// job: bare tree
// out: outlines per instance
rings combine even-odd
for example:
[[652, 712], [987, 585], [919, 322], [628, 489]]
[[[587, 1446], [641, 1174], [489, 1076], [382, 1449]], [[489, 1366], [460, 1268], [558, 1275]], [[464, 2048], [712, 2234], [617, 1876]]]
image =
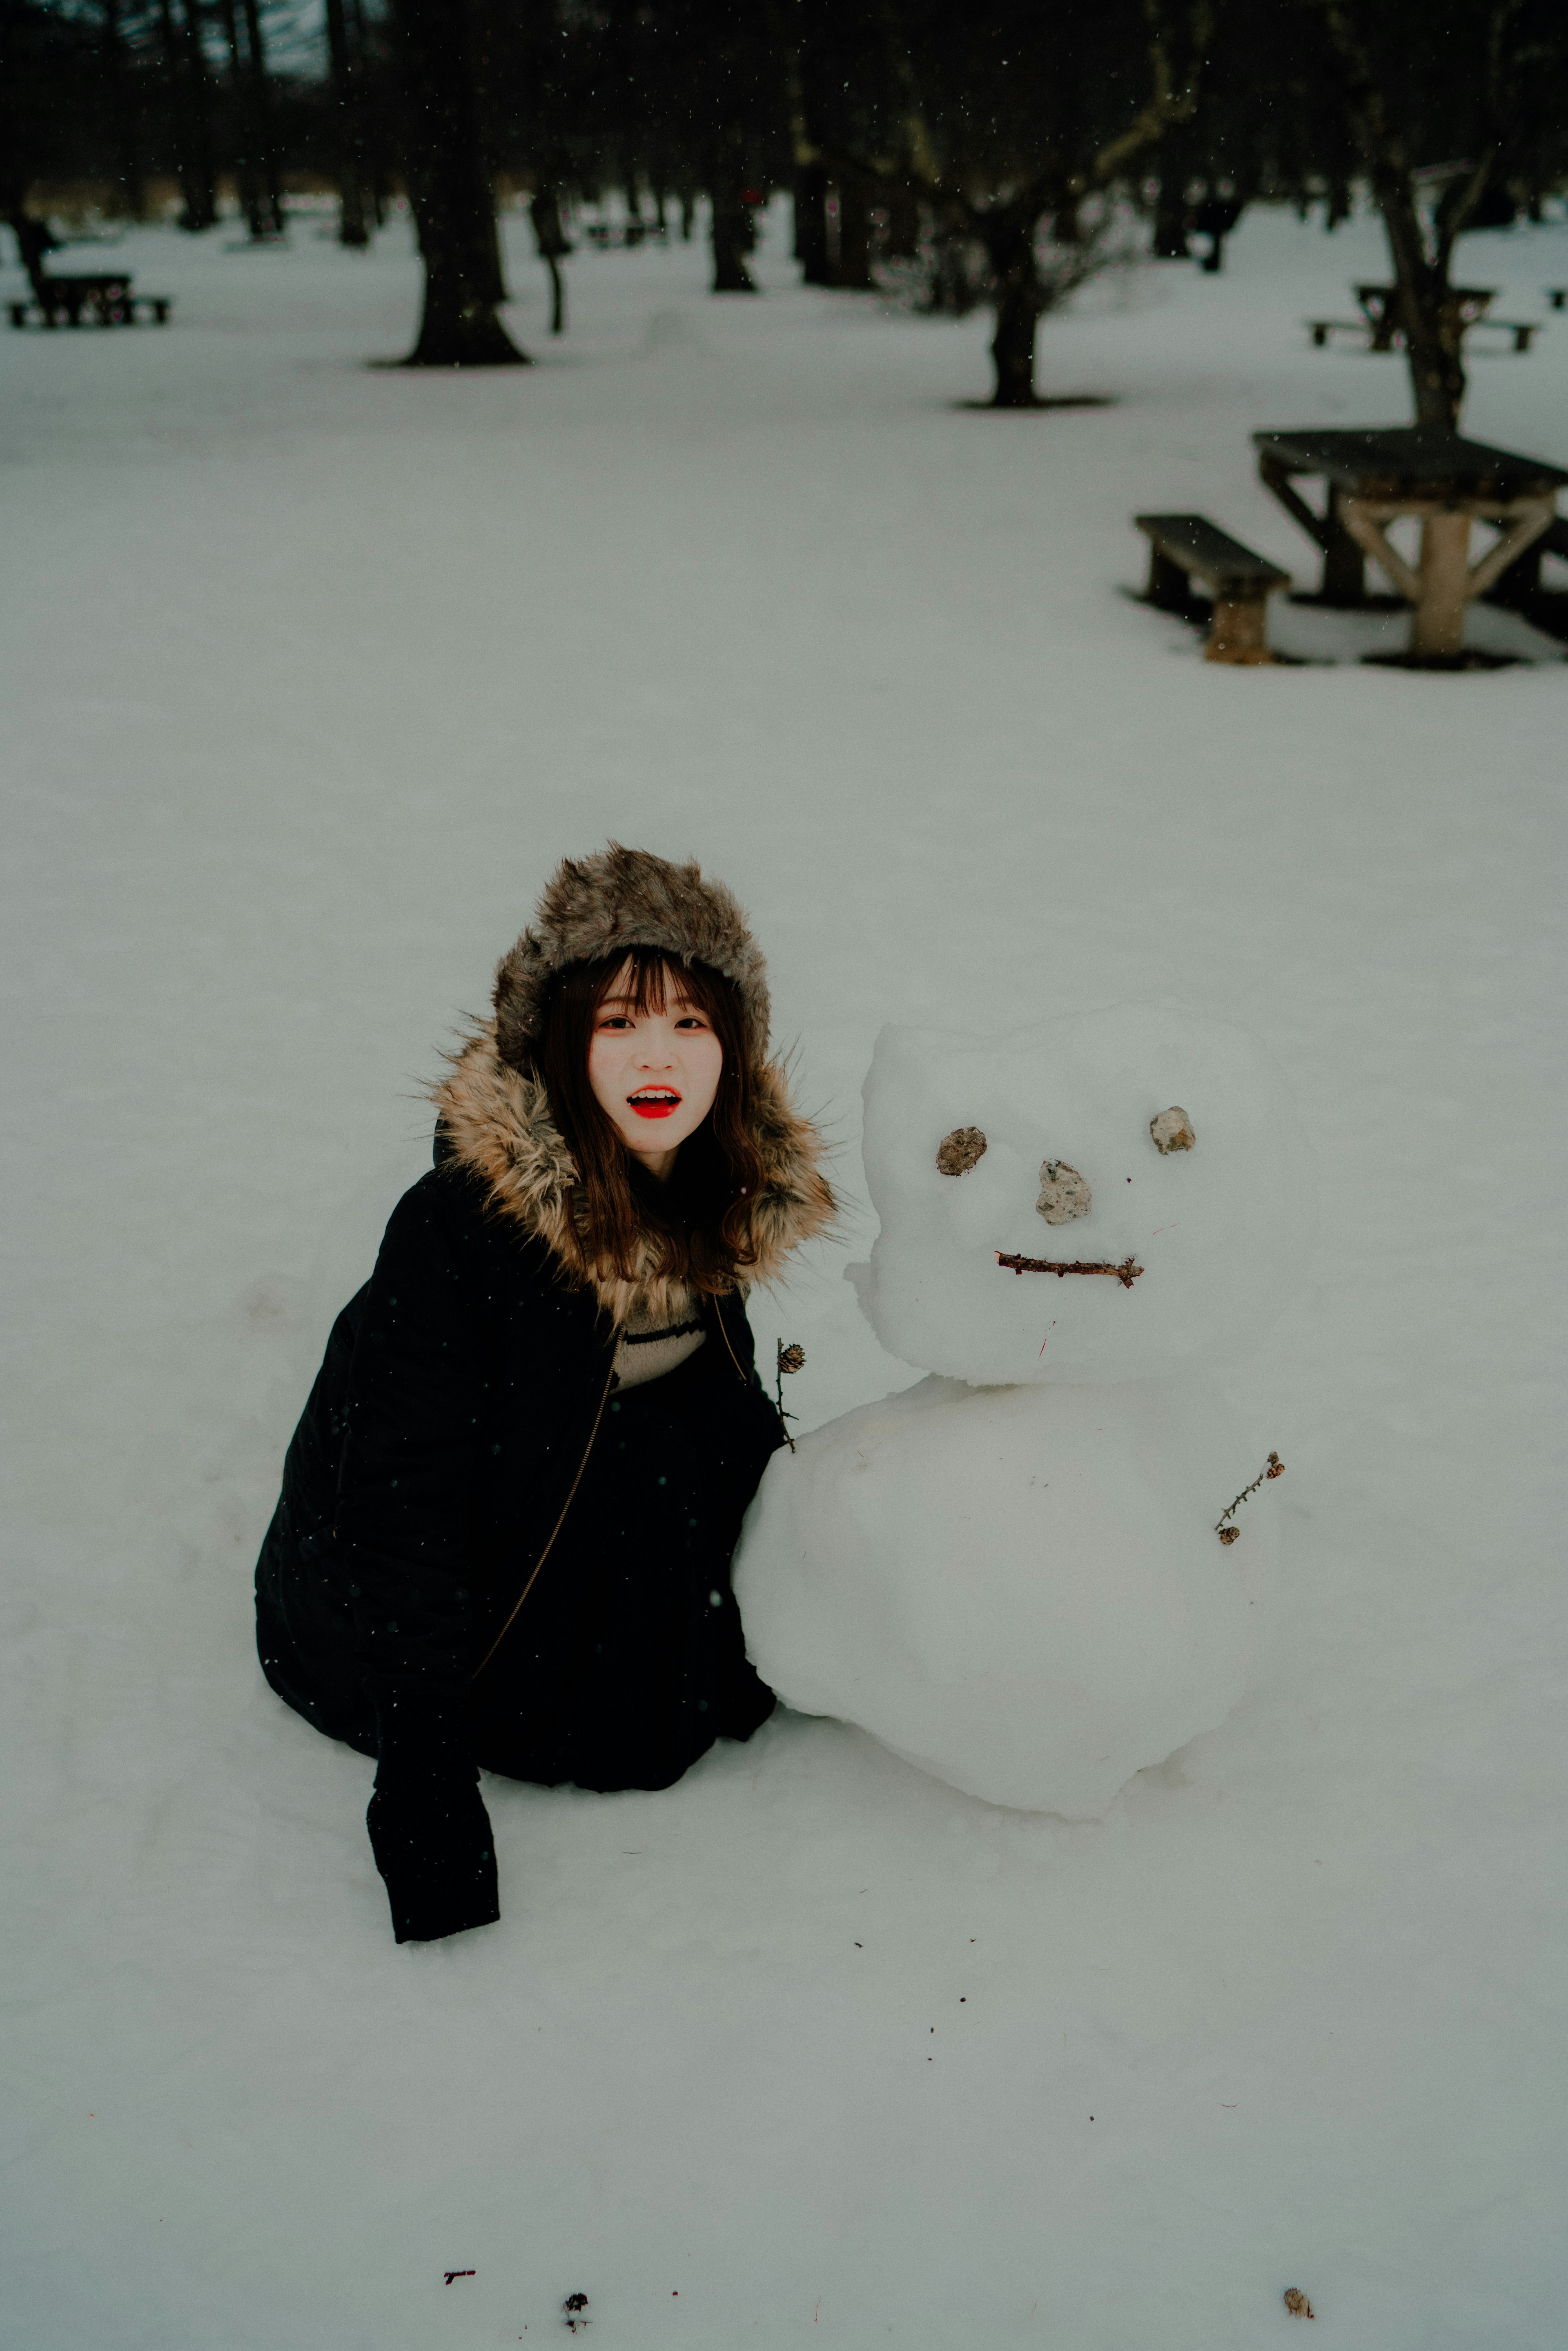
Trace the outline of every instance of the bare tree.
[[99, 46], [119, 201], [134, 220], [144, 217], [145, 204], [131, 60], [128, 52], [122, 0], [101, 0]]
[[183, 0], [183, 13], [177, 18], [172, 0], [158, 0], [158, 23], [175, 169], [183, 197], [179, 227], [195, 234], [213, 226], [216, 219], [216, 175], [212, 136], [210, 80], [194, 0]]
[[467, 0], [392, 0], [392, 17], [402, 84], [406, 174], [426, 275], [420, 335], [407, 365], [448, 367], [528, 363], [527, 355], [513, 342], [497, 312], [506, 298], [492, 187], [484, 151]]
[[716, 131], [707, 150], [706, 176], [709, 193], [714, 293], [755, 293], [758, 289], [747, 265], [755, 241], [753, 212], [747, 200], [747, 139], [744, 123], [733, 119], [723, 122]]
[[1465, 130], [1470, 151], [1429, 200], [1430, 174], [1418, 170], [1416, 140], [1434, 110], [1412, 84], [1408, 62], [1420, 30], [1412, 5], [1370, 8], [1367, 0], [1318, 0], [1348, 116], [1385, 227], [1418, 426], [1443, 433], [1457, 430], [1466, 390], [1463, 359], [1464, 305], [1452, 282], [1452, 260], [1458, 235], [1473, 222], [1486, 194], [1506, 178], [1511, 142], [1526, 115], [1520, 88], [1526, 76], [1562, 75], [1568, 47], [1559, 0], [1488, 0], [1448, 11], [1443, 27], [1448, 51], [1440, 128]]
[[883, 13], [898, 125], [896, 155], [836, 154], [822, 142], [834, 172], [879, 180], [888, 190], [917, 188], [930, 203], [948, 239], [975, 240], [986, 252], [986, 292], [995, 309], [993, 407], [1021, 410], [1042, 404], [1034, 381], [1038, 320], [1068, 290], [1062, 276], [1041, 270], [1040, 253], [1041, 225], [1051, 218], [1059, 247], [1073, 246], [1077, 211], [1085, 199], [1108, 190], [1138, 155], [1192, 113], [1219, 0], [1142, 0], [1146, 94], [1134, 108], [1103, 99], [1105, 29], [1096, 10], [1061, 10], [1048, 19], [1031, 9], [1008, 9], [1008, 38], [999, 44], [977, 19], [930, 17], [909, 37], [889, 4]]
[[574, 249], [564, 231], [559, 187], [552, 183], [538, 187], [530, 199], [529, 209], [537, 252], [548, 269], [551, 288], [551, 336], [559, 336], [566, 330], [566, 289], [560, 264]]
[[366, 204], [368, 180], [363, 97], [363, 57], [358, 38], [359, 25], [351, 26], [343, 0], [324, 0], [334, 109], [340, 204], [339, 242], [347, 247], [363, 249], [369, 245]]
[[260, 244], [283, 235], [285, 225], [263, 37], [257, 0], [218, 0], [218, 10], [230, 60], [230, 85], [234, 117], [235, 173], [241, 204], [253, 241]]

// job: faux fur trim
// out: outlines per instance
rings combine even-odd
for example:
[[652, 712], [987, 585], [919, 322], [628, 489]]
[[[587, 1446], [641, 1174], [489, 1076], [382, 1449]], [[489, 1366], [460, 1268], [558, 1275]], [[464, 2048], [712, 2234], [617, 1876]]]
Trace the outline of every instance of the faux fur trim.
[[564, 860], [547, 886], [532, 920], [497, 967], [494, 996], [497, 1042], [501, 1060], [515, 1068], [527, 1068], [540, 1033], [545, 996], [553, 975], [568, 964], [598, 960], [633, 946], [659, 947], [678, 961], [706, 963], [733, 982], [741, 999], [751, 1061], [759, 1066], [767, 1057], [770, 1008], [764, 959], [735, 895], [722, 883], [705, 880], [695, 861], [679, 864], [612, 841], [605, 852], [580, 860]]
[[[540, 1080], [502, 1059], [494, 1021], [481, 1026], [453, 1057], [448, 1073], [433, 1090], [433, 1097], [456, 1157], [483, 1181], [492, 1210], [545, 1244], [571, 1280], [581, 1280], [573, 1247], [573, 1191], [577, 1173]], [[753, 1134], [765, 1172], [749, 1219], [756, 1261], [739, 1276], [742, 1290], [776, 1280], [791, 1250], [831, 1223], [836, 1202], [819, 1165], [823, 1148], [816, 1128], [791, 1105], [781, 1065], [764, 1062], [753, 1075]], [[684, 1282], [653, 1274], [653, 1242], [640, 1242], [639, 1254], [650, 1270], [629, 1280], [609, 1271], [591, 1277], [600, 1304], [618, 1326], [639, 1306], [660, 1322], [680, 1319], [693, 1311], [694, 1295]]]

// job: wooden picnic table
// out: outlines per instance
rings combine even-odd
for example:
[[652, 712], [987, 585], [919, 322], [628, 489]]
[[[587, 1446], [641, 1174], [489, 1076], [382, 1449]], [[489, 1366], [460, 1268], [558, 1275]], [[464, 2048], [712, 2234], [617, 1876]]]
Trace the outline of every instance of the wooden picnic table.
[[[1372, 330], [1371, 349], [1381, 352], [1393, 350], [1395, 334], [1401, 329], [1395, 284], [1357, 284], [1355, 289], [1356, 298]], [[1480, 319], [1495, 298], [1496, 288], [1456, 287], [1451, 290], [1463, 325], [1467, 327]]]
[[[1337, 332], [1366, 333], [1368, 349], [1375, 353], [1390, 353], [1405, 340], [1405, 327], [1395, 285], [1360, 284], [1354, 287], [1362, 315], [1359, 319], [1315, 317], [1305, 321], [1316, 348], [1323, 348]], [[1489, 315], [1496, 289], [1460, 287], [1452, 290], [1460, 336], [1483, 326], [1511, 336], [1513, 353], [1527, 354], [1542, 328], [1542, 320], [1500, 319]]]
[[133, 295], [131, 276], [121, 269], [92, 273], [45, 274], [41, 298], [31, 293], [5, 304], [13, 328], [24, 329], [36, 310], [46, 328], [57, 328], [62, 317], [70, 328], [79, 328], [86, 311], [102, 327], [134, 324], [138, 306], [160, 325], [167, 323], [173, 297]]
[[[1253, 434], [1262, 483], [1324, 552], [1322, 582], [1317, 601], [1350, 607], [1364, 603], [1364, 559], [1370, 555], [1412, 608], [1409, 658], [1442, 665], [1463, 659], [1464, 609], [1551, 527], [1555, 517], [1555, 495], [1568, 473], [1532, 456], [1416, 428], [1309, 429]], [[1387, 541], [1387, 526], [1402, 515], [1419, 517], [1421, 551], [1414, 568]], [[1471, 527], [1477, 518], [1493, 523], [1501, 533], [1497, 542], [1473, 567], [1469, 560]], [[1316, 476], [1325, 483], [1323, 508], [1316, 512], [1295, 487], [1297, 479]]]

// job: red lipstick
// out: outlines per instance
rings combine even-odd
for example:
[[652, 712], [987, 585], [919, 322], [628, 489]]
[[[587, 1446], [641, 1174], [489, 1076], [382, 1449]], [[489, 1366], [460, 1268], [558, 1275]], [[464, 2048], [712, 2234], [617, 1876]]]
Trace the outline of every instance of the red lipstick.
[[629, 1107], [638, 1115], [646, 1119], [661, 1119], [671, 1115], [679, 1105], [682, 1098], [673, 1090], [661, 1089], [628, 1097]]

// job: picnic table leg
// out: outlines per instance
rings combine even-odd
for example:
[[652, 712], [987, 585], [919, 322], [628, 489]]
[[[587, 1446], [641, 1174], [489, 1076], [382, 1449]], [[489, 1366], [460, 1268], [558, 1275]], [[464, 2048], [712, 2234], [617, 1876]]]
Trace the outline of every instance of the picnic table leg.
[[1319, 601], [1326, 605], [1349, 609], [1362, 606], [1366, 601], [1364, 552], [1343, 524], [1339, 511], [1341, 493], [1332, 486], [1329, 493], [1323, 562]]
[[[1486, 513], [1484, 517], [1499, 528], [1499, 539], [1470, 572], [1468, 593], [1473, 599], [1492, 590], [1503, 580], [1518, 578], [1515, 595], [1527, 603], [1539, 590], [1542, 537], [1555, 518], [1555, 498], [1550, 496], [1513, 501], [1510, 506]], [[1497, 596], [1493, 601], [1511, 601], [1511, 597]]]
[[1470, 590], [1469, 557], [1472, 516], [1466, 510], [1432, 510], [1423, 517], [1417, 574], [1421, 591], [1412, 613], [1410, 653], [1417, 658], [1451, 658], [1463, 653], [1465, 611]]
[[1331, 485], [1327, 486], [1324, 512], [1321, 515], [1313, 511], [1295, 487], [1287, 467], [1263, 453], [1259, 459], [1260, 479], [1277, 501], [1322, 550], [1324, 558], [1319, 590], [1314, 601], [1333, 607], [1356, 608], [1365, 603], [1364, 556], [1343, 524], [1340, 510], [1342, 493]]
[[1396, 295], [1391, 288], [1386, 296], [1362, 303], [1372, 329], [1370, 348], [1373, 352], [1387, 352], [1392, 350], [1399, 322], [1399, 316]]
[[1538, 539], [1513, 563], [1503, 570], [1490, 590], [1490, 601], [1505, 607], [1524, 609], [1542, 590], [1541, 567], [1543, 550]]

